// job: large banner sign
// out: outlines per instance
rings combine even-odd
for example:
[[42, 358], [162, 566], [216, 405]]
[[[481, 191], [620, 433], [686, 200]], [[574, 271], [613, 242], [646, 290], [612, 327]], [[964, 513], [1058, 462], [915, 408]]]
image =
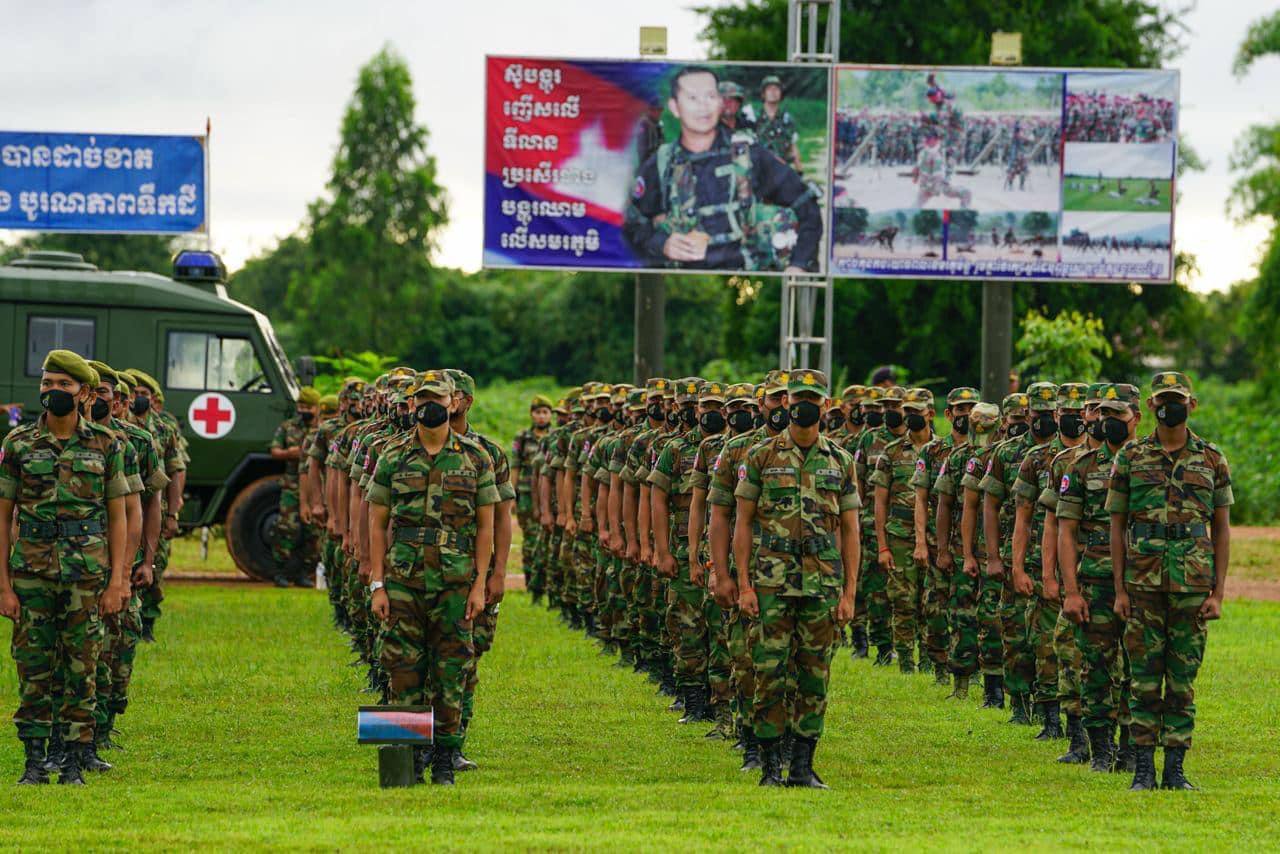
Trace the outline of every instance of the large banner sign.
[[823, 270], [826, 253], [823, 238], [829, 164], [829, 69], [814, 66], [636, 61], [591, 61], [488, 57], [487, 84], [484, 265], [488, 267], [541, 267], [583, 269], [636, 269], [774, 273]]
[[875, 67], [838, 67], [833, 142], [831, 269], [834, 275], [1016, 279], [1026, 278], [1168, 282], [1173, 270], [1172, 236], [1179, 80], [1177, 71], [1089, 71]]
[[206, 174], [204, 137], [20, 132], [0, 132], [0, 228], [47, 231], [155, 233], [185, 233], [206, 230]]

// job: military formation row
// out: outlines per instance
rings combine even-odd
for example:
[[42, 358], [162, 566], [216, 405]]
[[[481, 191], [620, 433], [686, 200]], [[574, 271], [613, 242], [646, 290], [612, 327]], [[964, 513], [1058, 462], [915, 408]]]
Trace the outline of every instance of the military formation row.
[[1163, 788], [1190, 788], [1181, 766], [1195, 720], [1192, 686], [1204, 654], [1206, 621], [1220, 616], [1228, 558], [1231, 477], [1223, 454], [1187, 428], [1196, 403], [1185, 374], [1157, 373], [1145, 402], [1158, 424], [1139, 439], [1143, 395], [1128, 384], [1036, 383], [995, 407], [970, 388], [954, 388], [945, 400], [946, 436], [934, 434], [936, 404], [928, 389], [853, 385], [831, 402], [821, 372], [772, 371], [759, 386], [653, 378], [643, 389], [590, 382], [553, 407], [558, 424], [548, 428], [548, 401], [533, 401], [534, 425], [513, 446], [528, 588], [563, 617], [672, 696], [682, 722], [713, 721], [709, 738], [732, 739], [765, 785], [786, 785], [823, 787], [811, 761], [823, 729], [831, 656], [848, 623], [853, 656], [928, 674], [962, 701], [974, 676], [983, 674], [983, 707], [1012, 706], [1011, 724], [1042, 723], [1038, 740], [1061, 739], [1064, 708], [1071, 745], [1060, 761], [1134, 772], [1133, 789], [1156, 788], [1154, 749], [1164, 746]]
[[0, 577], [0, 614], [16, 622], [11, 647], [17, 670], [21, 698], [14, 719], [26, 758], [20, 784], [46, 784], [55, 773], [60, 784], [84, 784], [83, 771], [110, 770], [98, 751], [111, 748], [115, 722], [128, 706], [128, 691], [139, 641], [152, 641], [163, 598], [161, 582], [169, 557], [169, 542], [176, 534], [189, 451], [175, 418], [163, 411], [163, 391], [153, 378], [139, 370], [118, 370], [64, 350], [53, 350], [45, 358], [40, 383], [41, 415], [6, 434], [0, 453]]

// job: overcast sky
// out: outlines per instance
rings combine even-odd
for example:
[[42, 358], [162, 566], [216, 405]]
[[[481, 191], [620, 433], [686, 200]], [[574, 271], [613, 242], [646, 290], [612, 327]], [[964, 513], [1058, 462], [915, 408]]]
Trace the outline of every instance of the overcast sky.
[[[387, 42], [408, 59], [414, 78], [419, 120], [428, 126], [442, 181], [450, 193], [452, 223], [442, 237], [438, 262], [471, 270], [481, 259], [483, 58], [486, 53], [608, 57], [636, 55], [639, 25], [666, 25], [674, 58], [701, 58], [706, 52], [696, 39], [701, 20], [687, 8], [692, 0], [485, 0], [459, 3], [379, 0], [354, 6], [348, 2], [209, 2], [138, 0], [117, 3], [51, 0], [38, 4], [3, 0], [5, 46], [0, 122], [2, 129], [199, 134], [210, 115], [213, 125], [211, 172], [213, 243], [233, 269], [296, 228], [310, 201], [322, 193], [337, 137], [339, 121], [360, 65]], [[1210, 168], [1181, 182], [1175, 238], [1180, 248], [1198, 254], [1202, 273], [1194, 286], [1211, 290], [1251, 275], [1265, 226], [1237, 227], [1225, 217], [1224, 203], [1229, 183], [1228, 158], [1234, 141], [1249, 123], [1276, 118], [1280, 110], [1266, 96], [1280, 81], [1280, 61], [1265, 60], [1242, 82], [1230, 76], [1230, 62], [1249, 22], [1275, 7], [1262, 0], [1203, 1], [1189, 19], [1192, 46], [1176, 64], [1181, 70], [1182, 129]]]

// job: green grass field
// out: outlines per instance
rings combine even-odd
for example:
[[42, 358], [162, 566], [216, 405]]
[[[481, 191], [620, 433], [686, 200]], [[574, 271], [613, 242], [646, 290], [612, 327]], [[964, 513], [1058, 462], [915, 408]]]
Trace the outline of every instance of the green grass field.
[[[120, 721], [127, 751], [107, 754], [119, 767], [82, 790], [11, 787], [21, 770], [20, 746], [12, 736], [0, 743], [0, 774], [9, 794], [0, 801], [0, 847], [31, 849], [112, 848], [487, 849], [608, 848], [634, 849], [783, 847], [799, 849], [927, 847], [931, 849], [1092, 848], [1104, 843], [1134, 849], [1274, 848], [1277, 838], [1275, 726], [1280, 707], [1280, 605], [1230, 601], [1224, 622], [1214, 625], [1198, 691], [1201, 727], [1187, 769], [1204, 792], [1130, 794], [1125, 775], [1098, 775], [1052, 762], [1063, 746], [1034, 743], [1031, 729], [1003, 724], [1006, 715], [943, 699], [925, 676], [905, 677], [839, 656], [834, 668], [832, 701], [817, 764], [833, 792], [761, 791], [723, 744], [703, 741], [704, 727], [682, 728], [647, 683], [596, 655], [594, 647], [516, 593], [505, 606], [495, 651], [483, 662], [478, 714], [467, 749], [482, 769], [463, 776], [455, 789], [379, 790], [374, 749], [354, 744], [354, 708], [367, 701], [340, 637], [330, 627], [322, 593], [267, 588], [174, 585], [156, 643], [140, 651], [130, 713]], [[0, 691], [11, 708], [17, 697], [10, 663], [0, 671]]]
[[1072, 211], [1134, 212], [1158, 213], [1171, 211], [1171, 180], [1165, 179], [1155, 181], [1160, 196], [1155, 204], [1140, 204], [1137, 199], [1146, 197], [1150, 182], [1145, 179], [1127, 179], [1125, 183], [1127, 193], [1120, 199], [1109, 194], [1117, 187], [1114, 179], [1103, 179], [1104, 189], [1099, 192], [1091, 191], [1088, 186], [1096, 183], [1096, 179], [1083, 176], [1068, 176], [1064, 179], [1063, 194], [1063, 210]]

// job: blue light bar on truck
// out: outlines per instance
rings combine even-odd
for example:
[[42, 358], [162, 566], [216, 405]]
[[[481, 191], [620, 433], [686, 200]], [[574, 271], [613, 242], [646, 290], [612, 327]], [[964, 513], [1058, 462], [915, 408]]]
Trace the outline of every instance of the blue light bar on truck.
[[173, 279], [183, 281], [205, 281], [226, 282], [225, 266], [217, 254], [211, 251], [185, 250], [176, 254], [173, 263]]

